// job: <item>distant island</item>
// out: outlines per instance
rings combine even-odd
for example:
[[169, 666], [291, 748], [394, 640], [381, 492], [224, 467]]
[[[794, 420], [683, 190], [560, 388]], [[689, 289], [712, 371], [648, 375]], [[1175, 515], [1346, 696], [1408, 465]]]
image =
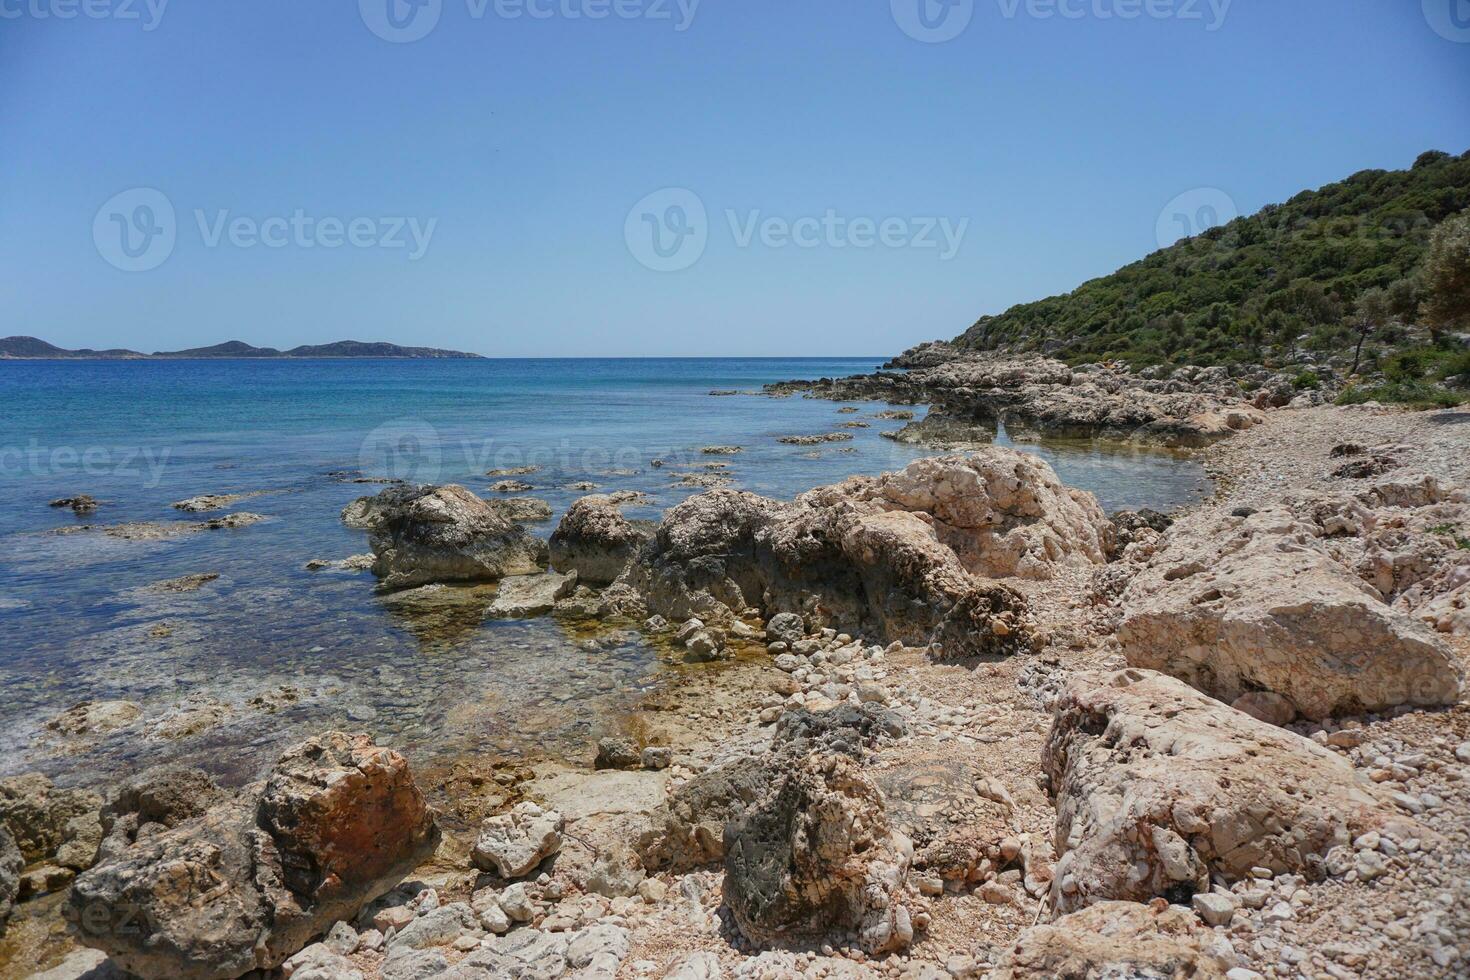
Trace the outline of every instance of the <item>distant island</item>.
[[319, 345], [302, 345], [284, 351], [267, 347], [258, 347], [239, 341], [231, 341], [211, 346], [175, 351], [160, 351], [149, 354], [128, 349], [63, 349], [34, 337], [14, 336], [0, 339], [0, 359], [97, 359], [120, 360], [155, 359], [306, 358], [361, 358], [464, 359], [481, 358], [478, 354], [424, 347], [408, 347], [379, 342], [342, 341]]

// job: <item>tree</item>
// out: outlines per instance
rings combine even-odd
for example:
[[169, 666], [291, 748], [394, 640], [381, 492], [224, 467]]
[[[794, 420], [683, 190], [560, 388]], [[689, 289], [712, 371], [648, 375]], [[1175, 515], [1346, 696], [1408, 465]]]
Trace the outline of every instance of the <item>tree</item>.
[[1425, 297], [1423, 313], [1437, 344], [1445, 330], [1470, 320], [1470, 209], [1444, 221], [1432, 235], [1422, 268], [1421, 279]]
[[1353, 365], [1349, 373], [1357, 374], [1361, 359], [1362, 349], [1367, 337], [1387, 321], [1391, 315], [1388, 294], [1381, 288], [1373, 288], [1360, 294], [1353, 319], [1353, 327], [1358, 333]]

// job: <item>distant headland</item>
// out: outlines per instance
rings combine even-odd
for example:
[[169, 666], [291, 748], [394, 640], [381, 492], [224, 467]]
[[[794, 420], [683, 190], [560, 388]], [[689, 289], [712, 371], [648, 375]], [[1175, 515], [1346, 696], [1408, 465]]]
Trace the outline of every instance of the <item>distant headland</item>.
[[284, 351], [267, 347], [258, 347], [239, 341], [231, 341], [211, 346], [175, 351], [160, 351], [149, 354], [128, 349], [84, 349], [70, 350], [58, 347], [34, 337], [14, 336], [0, 339], [0, 359], [96, 359], [119, 360], [155, 359], [306, 358], [409, 358], [416, 359], [439, 358], [463, 359], [480, 358], [478, 354], [424, 347], [408, 347], [379, 342], [342, 341], [319, 345], [302, 345]]

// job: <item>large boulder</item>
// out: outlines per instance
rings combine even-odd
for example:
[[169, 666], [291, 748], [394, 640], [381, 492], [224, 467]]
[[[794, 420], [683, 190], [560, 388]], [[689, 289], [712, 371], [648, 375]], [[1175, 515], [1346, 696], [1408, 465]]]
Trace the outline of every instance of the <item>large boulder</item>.
[[1255, 867], [1322, 878], [1326, 852], [1370, 830], [1422, 835], [1405, 824], [1386, 794], [1357, 773], [1349, 762], [1299, 735], [1257, 720], [1203, 695], [1182, 682], [1157, 672], [1128, 669], [1111, 673], [1081, 673], [1072, 678], [1059, 696], [1043, 762], [1057, 810], [1055, 844], [1058, 855], [1052, 894], [1053, 908], [1064, 912], [1109, 899], [1145, 901], [1160, 895], [1180, 904], [1208, 886], [1212, 873], [1230, 882], [1247, 877]]
[[1062, 917], [1054, 922], [1027, 928], [1000, 960], [988, 980], [1109, 980], [1113, 978], [1188, 978], [1192, 980], [1225, 980], [1235, 960], [1228, 941], [1202, 926], [1189, 910], [1157, 900], [1149, 905], [1126, 902], [1104, 902]]
[[874, 477], [855, 477], [835, 486], [815, 490], [804, 496], [815, 505], [846, 500], [882, 511], [914, 512], [934, 528], [937, 539], [952, 550], [969, 572], [989, 578], [1050, 579], [1058, 566], [1087, 566], [1105, 563], [1114, 527], [1092, 494], [1063, 486], [1050, 466], [1036, 456], [1001, 447], [988, 447], [976, 452], [917, 460], [903, 470]]
[[651, 871], [666, 870], [676, 873], [683, 873], [702, 865], [720, 862], [725, 857], [724, 830], [726, 823], [740, 816], [771, 789], [772, 774], [769, 760], [764, 755], [748, 755], [735, 758], [701, 772], [672, 791], [667, 802], [656, 814], [651, 827], [638, 842], [638, 850], [645, 867]]
[[1401, 705], [1441, 705], [1458, 701], [1464, 675], [1454, 655], [1428, 625], [1386, 602], [1384, 594], [1368, 580], [1378, 572], [1369, 564], [1360, 572], [1338, 558], [1349, 549], [1333, 537], [1358, 535], [1374, 518], [1353, 500], [1317, 499], [1273, 506], [1240, 518], [1214, 513], [1171, 529], [1162, 547], [1124, 590], [1118, 638], [1130, 665], [1167, 672], [1227, 703], [1256, 690], [1286, 697], [1302, 715], [1317, 720], [1340, 714], [1382, 711]]
[[646, 597], [648, 610], [680, 622], [696, 616], [706, 623], [729, 623], [751, 607], [770, 617], [780, 613], [800, 614], [810, 624], [912, 645], [939, 643], [951, 654], [1007, 654], [1029, 649], [1035, 641], [1024, 597], [1012, 587], [973, 576], [924, 515], [849, 500], [843, 496], [805, 495], [790, 505], [738, 491], [716, 490], [690, 498], [667, 513], [654, 539], [619, 581]]
[[910, 915], [902, 900], [912, 856], [912, 842], [889, 826], [881, 793], [852, 759], [841, 755], [812, 755], [798, 761], [778, 753], [770, 755], [772, 791], [726, 826], [724, 898], [742, 935], [760, 945], [823, 941], [850, 943], [873, 955], [906, 947], [914, 937]]
[[273, 969], [336, 921], [351, 918], [366, 903], [385, 893], [434, 851], [439, 839], [434, 819], [400, 755], [372, 744], [368, 736], [326, 733], [285, 751], [256, 797], [221, 803], [196, 816], [144, 836], [78, 878], [69, 897], [69, 920], [80, 943], [105, 951], [120, 967], [146, 979], [222, 980], [254, 969]]
[[506, 519], [482, 499], [460, 485], [390, 488], [379, 494], [373, 506], [371, 546], [375, 556], [372, 570], [387, 588], [405, 588], [435, 582], [496, 580], [508, 576], [532, 574], [544, 568], [548, 561], [546, 544], [528, 534], [524, 527]]
[[642, 522], [630, 522], [623, 514], [616, 500], [609, 495], [590, 495], [575, 501], [560, 521], [550, 540], [551, 563], [561, 572], [576, 572], [580, 581], [591, 584], [608, 584], [615, 580], [652, 534], [651, 528]]

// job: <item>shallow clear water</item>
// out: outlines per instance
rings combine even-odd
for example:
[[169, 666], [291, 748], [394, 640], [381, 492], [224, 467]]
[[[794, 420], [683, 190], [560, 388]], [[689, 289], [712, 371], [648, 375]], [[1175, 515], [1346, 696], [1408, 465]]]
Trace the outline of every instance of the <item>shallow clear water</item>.
[[[904, 423], [871, 418], [881, 403], [854, 403], [857, 414], [837, 414], [841, 404], [804, 398], [710, 397], [710, 390], [753, 390], [770, 381], [872, 371], [877, 359], [671, 359], [647, 360], [0, 362], [0, 774], [37, 767], [86, 782], [143, 764], [180, 758], [243, 779], [284, 741], [330, 724], [365, 729], [418, 755], [492, 749], [578, 754], [644, 691], [676, 674], [671, 657], [631, 634], [594, 638], [556, 620], [481, 622], [493, 589], [452, 590], [416, 604], [375, 594], [369, 574], [304, 570], [309, 559], [335, 559], [367, 551], [366, 536], [340, 524], [341, 507], [378, 486], [349, 481], [360, 476], [461, 483], [490, 496], [488, 469], [538, 464], [523, 480], [554, 507], [554, 521], [534, 528], [545, 536], [587, 480], [600, 490], [637, 489], [653, 497], [629, 516], [654, 517], [697, 489], [672, 486], [677, 475], [709, 462], [726, 462], [735, 487], [784, 498], [852, 474], [891, 470], [932, 451], [879, 438]], [[1052, 461], [1064, 481], [1096, 492], [1105, 506], [1175, 507], [1201, 494], [1206, 482], [1198, 465], [1171, 454], [1073, 441], [1021, 446]], [[227, 508], [270, 518], [246, 529], [205, 531], [158, 542], [119, 541], [94, 532], [56, 535], [62, 525], [202, 519], [173, 509], [170, 503], [198, 494], [270, 491]], [[145, 708], [139, 721], [96, 742], [67, 742], [41, 729], [42, 722], [83, 698], [134, 700]], [[165, 739], [158, 728], [189, 698], [214, 697], [225, 720], [196, 735]], [[849, 442], [813, 447], [781, 445], [778, 436], [827, 432], [852, 419], [872, 422]], [[199, 571], [221, 576], [194, 593], [156, 595], [144, 586]], [[104, 503], [87, 519], [47, 507], [49, 499], [88, 492]], [[745, 447], [735, 456], [701, 456], [699, 448], [719, 444]]]

